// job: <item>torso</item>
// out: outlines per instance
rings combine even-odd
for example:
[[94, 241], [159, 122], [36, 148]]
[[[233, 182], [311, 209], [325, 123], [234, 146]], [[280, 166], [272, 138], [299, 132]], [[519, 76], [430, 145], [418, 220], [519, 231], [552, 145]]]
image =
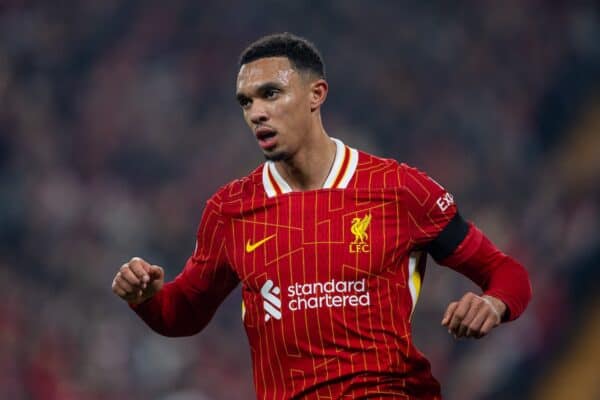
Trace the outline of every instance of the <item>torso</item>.
[[439, 386], [431, 375], [428, 363], [411, 343], [410, 320], [424, 271], [425, 255], [415, 250], [408, 228], [409, 216], [403, 202], [404, 193], [399, 184], [399, 165], [391, 160], [385, 160], [354, 151], [344, 151], [349, 158], [339, 161], [338, 176], [329, 178], [331, 187], [307, 192], [290, 192], [271, 174], [267, 163], [247, 178], [229, 186], [224, 196], [222, 212], [227, 221], [226, 237], [229, 262], [242, 283], [243, 297], [243, 320], [250, 344], [254, 367], [254, 378], [259, 398], [335, 398], [380, 397], [386, 393], [391, 397], [428, 399], [439, 398]]

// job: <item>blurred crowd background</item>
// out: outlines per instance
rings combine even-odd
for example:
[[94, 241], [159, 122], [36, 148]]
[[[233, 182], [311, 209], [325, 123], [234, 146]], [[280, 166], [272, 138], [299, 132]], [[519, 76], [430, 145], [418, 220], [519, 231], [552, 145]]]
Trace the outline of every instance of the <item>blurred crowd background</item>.
[[520, 399], [599, 399], [600, 286], [600, 23], [598, 3], [574, 1], [457, 1], [412, 2], [382, 1], [291, 2], [114, 0], [51, 1], [7, 0], [0, 2], [0, 398], [13, 400], [128, 399], [253, 399], [248, 343], [241, 323], [239, 290], [227, 299], [206, 331], [192, 338], [168, 339], [151, 332], [111, 291], [111, 280], [122, 263], [137, 255], [165, 267], [169, 278], [176, 276], [193, 249], [196, 229], [205, 200], [222, 184], [251, 172], [263, 159], [234, 99], [238, 54], [252, 41], [264, 34], [286, 30], [308, 37], [322, 50], [326, 63], [331, 92], [322, 112], [328, 133], [354, 147], [403, 161], [426, 171], [452, 191], [464, 215], [478, 224], [500, 247], [520, 260], [530, 271], [534, 292], [533, 302], [520, 320], [499, 328], [481, 341], [455, 341], [439, 324], [447, 304], [475, 287], [460, 275], [430, 263], [413, 325], [416, 344], [429, 358], [447, 400]]

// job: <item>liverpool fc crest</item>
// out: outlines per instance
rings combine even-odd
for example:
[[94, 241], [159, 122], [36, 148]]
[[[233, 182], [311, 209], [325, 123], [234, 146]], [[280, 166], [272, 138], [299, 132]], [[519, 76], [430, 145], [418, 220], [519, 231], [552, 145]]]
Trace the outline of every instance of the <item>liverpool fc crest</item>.
[[361, 253], [370, 251], [369, 245], [367, 242], [368, 238], [367, 229], [369, 226], [371, 219], [371, 214], [367, 214], [362, 218], [353, 218], [351, 224], [351, 232], [356, 238], [351, 242], [349, 247], [350, 253]]

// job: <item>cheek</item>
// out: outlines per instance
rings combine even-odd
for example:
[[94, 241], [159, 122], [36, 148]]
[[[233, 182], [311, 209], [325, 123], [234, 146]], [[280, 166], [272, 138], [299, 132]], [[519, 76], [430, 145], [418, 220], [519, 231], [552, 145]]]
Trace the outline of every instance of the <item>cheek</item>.
[[243, 114], [243, 118], [245, 122], [248, 126], [252, 128], [253, 126], [253, 124], [250, 119], [248, 112], [244, 111], [241, 113]]
[[307, 108], [307, 103], [305, 98], [301, 96], [288, 96], [282, 99], [281, 106], [285, 113], [290, 117], [295, 119], [299, 119], [303, 118]]

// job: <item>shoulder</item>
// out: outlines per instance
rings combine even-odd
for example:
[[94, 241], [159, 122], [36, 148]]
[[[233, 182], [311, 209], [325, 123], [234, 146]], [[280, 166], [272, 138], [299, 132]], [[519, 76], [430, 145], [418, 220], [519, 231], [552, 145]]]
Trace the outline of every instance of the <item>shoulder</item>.
[[402, 162], [397, 161], [396, 159], [379, 157], [363, 151], [359, 151], [359, 158], [357, 170], [357, 185], [362, 186], [368, 184], [371, 188], [374, 185], [397, 189], [405, 187], [408, 179], [414, 178], [419, 180], [428, 178], [427, 174], [414, 167]]
[[207, 200], [207, 205], [211, 204], [218, 207], [220, 209], [224, 203], [225, 204], [242, 200], [246, 198], [255, 196], [262, 183], [262, 175], [263, 163], [246, 176], [233, 180], [222, 186]]

